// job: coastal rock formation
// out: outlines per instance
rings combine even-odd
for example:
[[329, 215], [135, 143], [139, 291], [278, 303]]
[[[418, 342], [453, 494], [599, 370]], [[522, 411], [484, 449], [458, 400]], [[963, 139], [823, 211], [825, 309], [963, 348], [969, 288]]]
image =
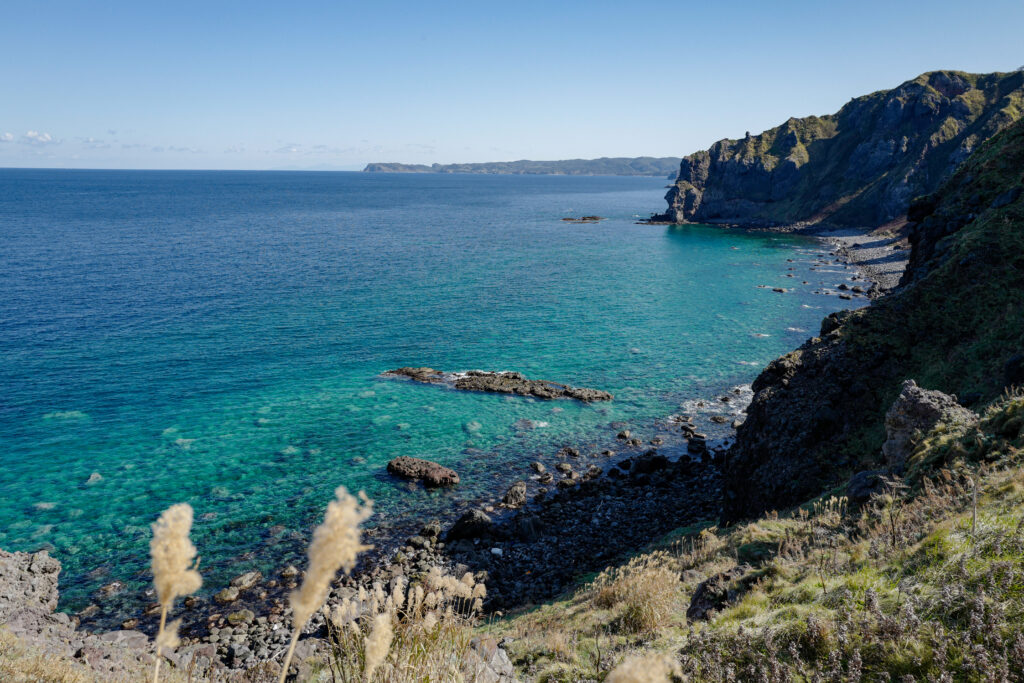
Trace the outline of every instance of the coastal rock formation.
[[465, 173], [488, 174], [543, 175], [608, 175], [674, 177], [679, 164], [679, 157], [656, 158], [652, 157], [622, 158], [603, 157], [598, 159], [580, 159], [549, 161], [538, 161], [524, 160], [505, 162], [438, 164], [369, 163], [362, 171], [367, 172], [414, 173]]
[[614, 399], [611, 393], [599, 390], [575, 387], [545, 380], [532, 380], [517, 372], [489, 372], [474, 370], [463, 373], [447, 373], [427, 367], [404, 367], [382, 373], [386, 376], [405, 377], [418, 382], [434, 384], [447, 384], [458, 390], [513, 394], [549, 400], [560, 398], [572, 398], [583, 402], [606, 401]]
[[1020, 103], [1024, 97], [1024, 72], [978, 75], [952, 71], [926, 73], [893, 89], [852, 99], [834, 115], [792, 118], [776, 128], [737, 140], [725, 139], [682, 160], [676, 183], [667, 194], [668, 211], [651, 219], [656, 221], [736, 224], [754, 227], [797, 226], [808, 224], [861, 227], [881, 225], [905, 215], [913, 197], [934, 191], [977, 147], [1022, 116]]
[[58, 579], [61, 568], [60, 562], [43, 552], [33, 554], [17, 552], [11, 554], [0, 549], [0, 623], [5, 623], [16, 613], [23, 610], [33, 610], [45, 613], [53, 612], [57, 608], [58, 592]]
[[889, 467], [899, 469], [903, 467], [916, 444], [916, 440], [929, 431], [940, 422], [952, 425], [961, 425], [972, 424], [978, 421], [978, 415], [959, 405], [955, 397], [936, 391], [925, 390], [919, 387], [914, 380], [906, 380], [903, 385], [900, 395], [890, 408], [885, 417], [885, 425], [887, 438], [881, 449]]
[[439, 487], [456, 485], [460, 481], [459, 476], [454, 470], [426, 460], [407, 456], [401, 456], [388, 462], [387, 471], [393, 475], [409, 479], [420, 480], [428, 487]]
[[723, 466], [723, 521], [734, 521], [800, 503], [848, 479], [853, 472], [885, 466], [886, 412], [903, 390], [905, 380], [913, 378], [942, 392], [961, 396], [969, 406], [996, 398], [1003, 392], [1007, 366], [1024, 345], [1024, 241], [1024, 192], [1009, 204], [996, 199], [1013, 196], [1012, 189], [1024, 185], [1024, 122], [1015, 123], [982, 145], [933, 196], [916, 203], [911, 215], [912, 255], [902, 286], [865, 309], [832, 315], [823, 322], [821, 333], [794, 351], [770, 363], [752, 385], [755, 395]]

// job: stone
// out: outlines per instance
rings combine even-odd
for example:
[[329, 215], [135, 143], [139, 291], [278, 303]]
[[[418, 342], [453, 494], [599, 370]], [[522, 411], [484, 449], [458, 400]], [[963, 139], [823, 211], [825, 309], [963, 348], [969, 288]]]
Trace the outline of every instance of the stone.
[[234, 578], [230, 581], [230, 585], [242, 590], [248, 590], [258, 585], [263, 578], [261, 572], [257, 571], [250, 571]]
[[448, 540], [453, 540], [465, 538], [470, 539], [477, 538], [487, 534], [491, 530], [493, 523], [490, 517], [481, 510], [470, 510], [462, 515], [455, 523], [446, 536]]
[[707, 620], [711, 618], [712, 614], [735, 602], [749, 588], [744, 580], [751, 567], [744, 565], [739, 565], [729, 570], [713, 575], [698, 585], [691, 599], [691, 603], [687, 611], [686, 615], [689, 620]]
[[856, 473], [852, 476], [846, 486], [846, 495], [850, 502], [856, 503], [860, 504], [869, 501], [872, 495], [883, 491], [884, 487], [883, 478], [886, 473], [884, 470], [867, 470]]
[[20, 552], [10, 553], [0, 550], [0, 624], [4, 623], [14, 612], [27, 608], [49, 613], [56, 609], [58, 598], [58, 579], [61, 568], [60, 562], [44, 551], [32, 554]]
[[430, 461], [407, 456], [401, 456], [390, 461], [387, 466], [388, 472], [396, 476], [416, 480], [420, 480], [428, 487], [439, 487], [455, 485], [459, 483], [459, 475], [453, 470]]
[[479, 683], [517, 683], [515, 670], [505, 650], [492, 637], [475, 637], [470, 642], [470, 646], [466, 653], [464, 671], [465, 679]]
[[885, 417], [886, 440], [881, 449], [890, 468], [902, 468], [916, 446], [919, 439], [941, 422], [953, 426], [964, 426], [977, 423], [978, 415], [958, 403], [955, 397], [938, 391], [921, 389], [913, 379], [904, 382], [899, 396], [890, 408]]
[[281, 570], [280, 575], [283, 578], [288, 579], [297, 577], [301, 573], [298, 569], [292, 565], [289, 565]]
[[546, 470], [546, 468], [544, 464], [538, 461], [534, 461], [536, 462], [531, 463], [531, 468], [535, 473], [539, 474], [543, 474]]
[[526, 482], [520, 481], [515, 483], [511, 486], [503, 497], [502, 501], [507, 507], [514, 508], [519, 508], [526, 504], [527, 500], [527, 487]]
[[240, 592], [238, 588], [233, 586], [226, 587], [214, 596], [215, 601], [221, 604], [228, 604], [237, 600]]
[[241, 624], [250, 624], [254, 621], [255, 617], [254, 613], [250, 610], [246, 609], [242, 609], [231, 613], [227, 616], [227, 621], [233, 626], [237, 626]]
[[561, 462], [556, 464], [555, 469], [563, 474], [567, 474], [573, 471], [572, 467], [569, 463]]

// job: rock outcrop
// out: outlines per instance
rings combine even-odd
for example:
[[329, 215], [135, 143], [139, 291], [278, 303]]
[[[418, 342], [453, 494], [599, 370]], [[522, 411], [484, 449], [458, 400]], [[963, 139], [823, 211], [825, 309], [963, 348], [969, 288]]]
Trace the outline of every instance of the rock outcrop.
[[718, 223], [762, 227], [820, 224], [839, 226], [878, 226], [903, 216], [914, 197], [934, 191], [979, 145], [1021, 117], [1020, 99], [1024, 96], [1024, 72], [979, 75], [948, 71], [926, 73], [893, 89], [855, 98], [833, 115], [792, 118], [776, 128], [737, 140], [725, 139], [682, 160], [676, 183], [667, 194], [668, 211], [651, 220], [679, 223]]
[[432, 368], [420, 367], [404, 367], [382, 373], [386, 376], [404, 377], [419, 382], [433, 384], [446, 384], [458, 390], [513, 394], [538, 398], [548, 400], [560, 398], [570, 398], [584, 402], [605, 401], [614, 399], [611, 393], [599, 390], [575, 387], [545, 380], [532, 380], [517, 372], [489, 372], [474, 370], [462, 373], [446, 373]]
[[[986, 142], [932, 196], [916, 202], [910, 213], [912, 242], [911, 264], [901, 287], [864, 309], [831, 315], [823, 321], [821, 332], [796, 350], [769, 364], [752, 386], [755, 394], [723, 465], [723, 519], [728, 522], [801, 503], [831, 486], [843, 484], [857, 471], [885, 468], [886, 414], [910, 377], [933, 389], [961, 397], [969, 407], [1000, 396], [1013, 373], [1008, 371], [1024, 344], [1024, 195], [1009, 191], [1024, 184], [1024, 122], [1017, 122]], [[896, 456], [898, 439], [888, 449]]]
[[433, 462], [422, 459], [406, 456], [401, 456], [390, 461], [387, 466], [388, 472], [396, 476], [422, 481], [426, 487], [437, 487], [452, 486], [458, 484], [460, 480], [459, 475], [453, 470]]
[[969, 425], [978, 421], [978, 415], [960, 405], [954, 397], [938, 391], [921, 389], [913, 379], [904, 382], [900, 394], [885, 416], [886, 440], [881, 450], [889, 467], [898, 470], [903, 468], [919, 439], [941, 422], [955, 426]]

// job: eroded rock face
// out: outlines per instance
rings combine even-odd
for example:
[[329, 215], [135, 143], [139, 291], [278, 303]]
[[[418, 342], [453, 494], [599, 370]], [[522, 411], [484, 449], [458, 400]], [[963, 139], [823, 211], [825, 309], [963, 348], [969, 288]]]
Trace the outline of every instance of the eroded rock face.
[[456, 485], [460, 481], [459, 476], [454, 470], [430, 461], [407, 456], [401, 456], [390, 461], [387, 466], [388, 472], [396, 476], [422, 481], [426, 487], [439, 487]]
[[[1015, 121], [1006, 109], [1009, 93], [1024, 93], [1024, 78], [1019, 73], [978, 75], [941, 71], [924, 74], [887, 92], [855, 98], [832, 116], [795, 118], [760, 134], [734, 140], [725, 139], [682, 160], [676, 183], [667, 194], [668, 211], [654, 220], [669, 222], [735, 223], [757, 227], [790, 226], [813, 223], [863, 227], [880, 225], [906, 214], [911, 198], [931, 192], [984, 141]], [[976, 107], [978, 99], [988, 103]]]
[[56, 610], [58, 598], [58, 579], [61, 568], [60, 562], [50, 556], [45, 551], [33, 554], [20, 552], [10, 553], [0, 550], [0, 624], [4, 623], [16, 612], [27, 609], [37, 610], [47, 613]]
[[462, 373], [446, 373], [431, 368], [419, 367], [404, 367], [382, 373], [386, 376], [405, 377], [415, 381], [432, 384], [447, 384], [458, 390], [513, 394], [549, 400], [560, 398], [569, 398], [585, 402], [613, 400], [613, 395], [608, 392], [586, 388], [575, 387], [545, 380], [532, 380], [517, 372], [488, 372], [475, 370]]
[[882, 448], [883, 453], [889, 466], [896, 469], [902, 468], [913, 451], [918, 439], [941, 422], [952, 425], [969, 425], [978, 421], [978, 415], [958, 403], [955, 397], [937, 391], [921, 389], [914, 380], [907, 380], [903, 383], [900, 395], [890, 408], [885, 417], [885, 425], [887, 438]]

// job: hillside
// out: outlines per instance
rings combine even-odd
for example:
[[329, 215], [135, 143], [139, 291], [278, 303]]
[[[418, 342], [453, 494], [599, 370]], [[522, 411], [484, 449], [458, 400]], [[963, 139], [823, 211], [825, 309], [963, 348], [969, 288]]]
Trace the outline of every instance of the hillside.
[[905, 379], [914, 378], [924, 387], [955, 394], [969, 407], [981, 406], [999, 396], [1006, 385], [1022, 383], [1024, 337], [1024, 122], [1018, 122], [986, 143], [931, 197], [917, 202], [910, 209], [911, 260], [900, 289], [859, 311], [834, 314], [823, 322], [821, 334], [794, 351], [771, 363], [753, 384], [755, 395], [724, 466], [725, 519], [736, 520], [801, 502], [854, 473], [887, 465], [881, 454], [886, 410], [897, 396]]
[[371, 163], [364, 168], [364, 172], [419, 173], [449, 173], [559, 175], [610, 175], [675, 177], [680, 160], [676, 157], [659, 158], [651, 157], [623, 158], [603, 158], [596, 159], [578, 159], [554, 161], [540, 161], [522, 160], [518, 161], [433, 165], [390, 163]]
[[912, 198], [934, 191], [982, 142], [1024, 115], [1024, 71], [981, 75], [952, 71], [928, 72], [893, 89], [854, 98], [833, 115], [792, 118], [773, 129], [737, 140], [726, 139], [682, 159], [675, 186], [666, 194], [669, 210], [651, 220], [678, 223], [691, 222], [733, 224], [754, 227], [799, 226], [809, 224], [864, 227], [881, 225], [904, 216]]

